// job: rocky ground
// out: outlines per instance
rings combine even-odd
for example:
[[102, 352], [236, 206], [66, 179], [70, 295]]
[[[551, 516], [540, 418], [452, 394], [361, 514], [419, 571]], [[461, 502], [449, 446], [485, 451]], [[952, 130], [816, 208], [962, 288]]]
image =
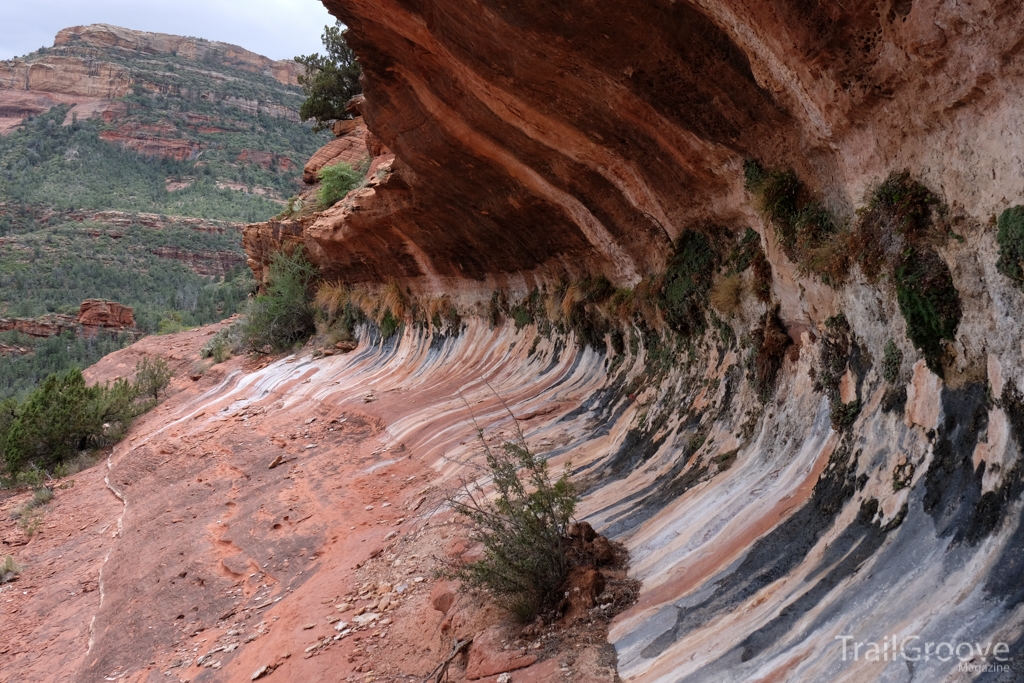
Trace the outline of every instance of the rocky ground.
[[[11, 516], [33, 496], [29, 491], [0, 493], [0, 539], [23, 569], [17, 579], [0, 587], [4, 637], [0, 646], [0, 681], [203, 681], [422, 680], [459, 649], [446, 668], [450, 680], [519, 681], [615, 681], [614, 652], [605, 640], [610, 616], [633, 601], [636, 588], [620, 567], [574, 585], [575, 599], [559, 623], [518, 627], [481, 595], [460, 592], [457, 584], [437, 578], [436, 568], [472, 550], [465, 540], [466, 529], [441, 508], [444, 474], [403, 444], [388, 440], [385, 427], [403, 399], [397, 392], [377, 393], [367, 387], [331, 387], [313, 370], [294, 373], [302, 358], [255, 361], [238, 358], [207, 368], [198, 362], [199, 350], [218, 326], [147, 339], [106, 358], [87, 372], [91, 380], [104, 381], [130, 373], [143, 354], [164, 356], [177, 372], [165, 402], [137, 422], [127, 437], [95, 465], [51, 484], [55, 498], [26, 517]], [[318, 376], [320, 396], [294, 391]], [[330, 388], [347, 394], [323, 401]]]

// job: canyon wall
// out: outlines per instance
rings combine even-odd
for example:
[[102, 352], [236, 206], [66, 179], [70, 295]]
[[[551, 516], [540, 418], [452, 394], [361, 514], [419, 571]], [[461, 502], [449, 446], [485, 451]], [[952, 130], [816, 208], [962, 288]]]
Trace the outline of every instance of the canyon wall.
[[[604, 275], [615, 287], [661, 286], [680, 236], [696, 230], [722, 252], [753, 227], [770, 264], [770, 291], [761, 302], [746, 294], [739, 307], [668, 351], [635, 316], [623, 330], [572, 354], [574, 375], [594, 384], [562, 421], [571, 437], [552, 456], [570, 460], [587, 489], [584, 514], [599, 530], [627, 543], [642, 588], [639, 603], [619, 618], [611, 633], [623, 679], [633, 681], [1021, 680], [1024, 648], [1024, 606], [1020, 592], [1024, 367], [1024, 293], [1000, 266], [995, 217], [1024, 199], [1024, 44], [1018, 30], [1024, 10], [1017, 2], [851, 2], [711, 0], [676, 2], [577, 3], [416, 0], [323, 0], [345, 25], [364, 70], [367, 156], [375, 159], [365, 185], [325, 212], [246, 228], [246, 247], [258, 278], [273, 251], [302, 245], [327, 278], [360, 288], [394, 281], [416, 301], [446, 295], [465, 314], [476, 313], [507, 333], [532, 288], [563, 297], [566, 284]], [[779, 225], [743, 175], [746, 168], [790, 169], [842, 232], [875, 208], [883, 180], [904, 169], [930, 193], [948, 233], [928, 245], [947, 270], [963, 313], [937, 361], [913, 337], [896, 267], [880, 275], [855, 264], [842, 282], [818, 275], [780, 244]], [[789, 339], [776, 382], [764, 391], [758, 365], [775, 311]], [[530, 318], [521, 339], [464, 342], [482, 355], [503, 344], [509, 374], [531, 366], [520, 345], [547, 338]], [[924, 656], [925, 643], [1004, 643], [1000, 660], [973, 651], [968, 658]], [[407, 364], [424, 342], [407, 331], [397, 354]], [[561, 401], [524, 381], [499, 390]], [[1006, 665], [1001, 674], [957, 667], [966, 663]], [[444, 472], [447, 461], [428, 448], [422, 455]], [[892, 642], [909, 643], [911, 658], [892, 655]], [[545, 428], [527, 423], [527, 439], [546, 435]], [[740, 275], [745, 293], [755, 286], [750, 275]]]
[[[58, 490], [45, 527], [29, 540], [14, 521], [15, 498], [1, 500], [0, 537], [28, 568], [4, 597], [3, 668], [37, 680], [253, 680], [370, 679], [423, 680], [461, 636], [477, 636], [431, 607], [432, 568], [460, 539], [443, 506], [444, 492], [474, 471], [477, 427], [495, 444], [516, 437], [515, 417], [532, 449], [571, 471], [583, 495], [577, 515], [629, 549], [639, 600], [614, 619], [606, 644], [586, 643], [544, 653], [549, 669], [512, 671], [513, 681], [609, 680], [611, 663], [626, 681], [1014, 681], [1024, 679], [1024, 480], [1024, 293], [991, 219], [1024, 202], [1021, 7], [1015, 2], [847, 2], [718, 0], [608, 4], [331, 0], [366, 71], [360, 117], [312, 165], [369, 158], [366, 182], [333, 207], [246, 227], [249, 263], [264, 282], [271, 253], [303, 246], [328, 281], [347, 284], [367, 315], [344, 343], [277, 357], [205, 359], [216, 328], [148, 338], [89, 369], [90, 382], [130, 376], [141, 357], [163, 356], [177, 373], [164, 404], [139, 419], [102, 466], [83, 472], [76, 487]], [[883, 260], [854, 258], [845, 272], [819, 268], [814, 221], [831, 223], [832, 256], [881, 253]], [[588, 677], [579, 661], [612, 647], [601, 677]], [[382, 581], [396, 597], [373, 621], [355, 622], [379, 605]], [[460, 682], [468, 671], [456, 658], [449, 673]]]

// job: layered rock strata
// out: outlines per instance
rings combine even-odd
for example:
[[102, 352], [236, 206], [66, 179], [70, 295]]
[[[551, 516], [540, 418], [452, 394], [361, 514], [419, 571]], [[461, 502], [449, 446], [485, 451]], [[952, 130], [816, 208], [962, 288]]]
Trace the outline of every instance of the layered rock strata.
[[121, 331], [134, 328], [135, 324], [132, 308], [116, 302], [97, 299], [87, 299], [82, 302], [79, 313], [75, 316], [59, 314], [52, 314], [36, 318], [0, 318], [0, 332], [13, 331], [37, 338], [46, 338], [59, 335], [65, 332], [74, 332], [82, 336], [91, 337], [102, 331]]
[[135, 323], [132, 308], [116, 302], [98, 299], [87, 299], [81, 303], [79, 314], [76, 318], [76, 323], [84, 328], [86, 335], [90, 336], [101, 329], [116, 329], [121, 330], [134, 327]]
[[[72, 105], [64, 124], [80, 119], [102, 118], [107, 124], [125, 118], [129, 108], [121, 99], [134, 92], [216, 103], [253, 118], [262, 115], [299, 122], [297, 78], [303, 67], [292, 60], [274, 61], [233, 45], [194, 38], [143, 32], [102, 24], [66, 28], [56, 35], [54, 46], [17, 59], [0, 62], [0, 135], [13, 129], [30, 116], [41, 114], [59, 105]], [[156, 124], [130, 120], [102, 133], [102, 138], [147, 155], [181, 160], [194, 159], [204, 147], [196, 141], [196, 134], [225, 133], [237, 130], [237, 122], [181, 110], [172, 120]], [[259, 87], [230, 87], [245, 78], [253, 80]], [[285, 171], [292, 166], [291, 159], [282, 159], [278, 167]], [[270, 154], [252, 149], [253, 154]]]
[[[981, 669], [961, 669], [958, 657], [925, 658], [924, 647], [990, 646], [965, 662], [1009, 667], [990, 680], [1014, 680], [1022, 674], [1024, 607], [1014, 579], [1020, 568], [1024, 391], [1024, 294], [998, 267], [995, 216], [1024, 200], [1024, 44], [1014, 29], [1024, 18], [1019, 2], [755, 3], [739, 0], [579, 5], [570, 10], [550, 3], [324, 1], [346, 25], [365, 72], [362, 113], [370, 134], [382, 147], [366, 185], [322, 214], [246, 228], [246, 247], [257, 275], [273, 251], [303, 246], [327, 278], [370, 289], [392, 279], [416, 300], [446, 295], [465, 313], [490, 313], [503, 360], [488, 366], [490, 340], [450, 342], [504, 378], [540, 369], [519, 354], [536, 332], [504, 342], [500, 301], [524, 301], [529, 290], [602, 275], [622, 287], [663, 272], [679, 235], [696, 229], [721, 246], [754, 227], [771, 266], [769, 304], [747, 299], [652, 378], [665, 353], [635, 318], [625, 324], [626, 349], [611, 337], [595, 351], [559, 350], [574, 357], [573, 380], [596, 383], [563, 424], [587, 415], [585, 435], [555, 451], [592, 483], [583, 507], [596, 528], [627, 543], [643, 587], [638, 605], [621, 617], [611, 634], [623, 679], [635, 681], [988, 679]], [[878, 182], [904, 167], [941, 200], [949, 231], [929, 242], [962, 304], [962, 319], [943, 347], [942, 368], [913, 342], [895, 272], [871, 279], [856, 265], [845, 283], [829, 286], [787, 256], [776, 230], [744, 187], [744, 160], [792, 170], [839, 225], [854, 223]], [[774, 306], [793, 344], [780, 361], [779, 386], [760, 387], [757, 346]], [[403, 368], [420, 352], [425, 367], [440, 368], [424, 340], [407, 331], [396, 353]], [[523, 376], [499, 391], [558, 401]], [[864, 657], [869, 646], [892, 648], [893, 638], [912, 649], [897, 657]], [[412, 391], [410, 400], [430, 402], [429, 394]]]

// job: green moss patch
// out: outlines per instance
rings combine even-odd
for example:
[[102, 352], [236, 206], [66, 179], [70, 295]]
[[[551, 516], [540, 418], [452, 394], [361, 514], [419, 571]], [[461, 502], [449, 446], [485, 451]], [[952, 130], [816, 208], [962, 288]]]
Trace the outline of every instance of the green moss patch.
[[769, 221], [781, 250], [805, 272], [817, 275], [828, 285], [835, 286], [843, 281], [848, 269], [848, 260], [842, 234], [828, 209], [810, 194], [798, 176], [791, 169], [766, 169], [754, 160], [747, 160], [744, 165], [745, 188], [755, 196], [760, 212]]
[[997, 241], [999, 245], [999, 257], [997, 263], [997, 268], [999, 272], [1012, 280], [1024, 290], [1024, 206], [1016, 206], [1003, 211], [998, 220], [998, 228]]
[[942, 340], [953, 340], [962, 315], [960, 299], [947, 266], [934, 249], [922, 249], [910, 248], [902, 256], [897, 266], [895, 276], [898, 303], [907, 325], [908, 336], [917, 349], [921, 351], [930, 369], [941, 375]]
[[683, 336], [692, 336], [703, 331], [706, 325], [705, 313], [717, 259], [709, 240], [704, 234], [690, 230], [682, 233], [677, 242], [675, 254], [670, 261], [664, 277], [664, 284], [660, 304], [669, 325]]

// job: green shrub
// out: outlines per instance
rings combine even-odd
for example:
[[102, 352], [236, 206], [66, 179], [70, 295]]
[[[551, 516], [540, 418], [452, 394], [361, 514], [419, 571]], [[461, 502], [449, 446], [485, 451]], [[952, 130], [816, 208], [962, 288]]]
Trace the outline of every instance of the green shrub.
[[539, 318], [544, 317], [543, 305], [541, 301], [541, 294], [539, 289], [533, 288], [524, 299], [511, 308], [510, 314], [514, 321], [517, 330], [535, 322]]
[[759, 211], [771, 221], [779, 244], [788, 255], [794, 252], [797, 240], [796, 221], [799, 214], [798, 201], [802, 188], [802, 184], [794, 172], [788, 169], [779, 169], [767, 170], [756, 161], [748, 160], [744, 164], [745, 188], [757, 197]]
[[908, 336], [916, 348], [922, 352], [929, 367], [937, 374], [941, 374], [942, 339], [953, 341], [962, 315], [960, 300], [948, 267], [934, 249], [921, 249], [909, 248], [904, 253], [896, 269], [895, 278], [899, 307], [907, 325]]
[[379, 325], [379, 330], [382, 338], [386, 340], [391, 338], [399, 329], [401, 325], [400, 321], [395, 317], [390, 309], [385, 311]]
[[882, 374], [885, 381], [890, 384], [894, 384], [898, 380], [900, 370], [903, 360], [903, 352], [898, 348], [893, 340], [889, 339], [885, 345], [883, 353], [883, 363]]
[[156, 334], [161, 335], [175, 334], [190, 329], [183, 322], [183, 318], [181, 314], [175, 311], [167, 314], [159, 321]]
[[37, 489], [34, 493], [30, 503], [32, 507], [40, 507], [49, 503], [53, 500], [54, 496], [52, 489], [45, 487]]
[[200, 352], [200, 358], [212, 358], [215, 364], [223, 362], [232, 356], [240, 347], [240, 337], [242, 325], [236, 322], [230, 325], [223, 327], [204, 345]]
[[221, 363], [231, 357], [231, 345], [227, 333], [229, 328], [224, 328], [217, 333], [201, 350], [200, 355], [203, 358], [212, 358], [215, 364]]
[[838, 432], [842, 432], [850, 428], [856, 420], [860, 413], [862, 408], [862, 403], [859, 399], [855, 399], [849, 403], [845, 403], [838, 399], [831, 403], [830, 408], [830, 418], [833, 429]]
[[712, 458], [712, 460], [718, 467], [718, 472], [724, 472], [730, 469], [735, 462], [739, 453], [739, 449], [732, 449], [732, 450], [719, 454]]
[[850, 336], [851, 332], [848, 321], [842, 312], [825, 320], [825, 332], [822, 339], [818, 371], [816, 381], [833, 406], [841, 402], [840, 393], [840, 387], [841, 381], [847, 370], [850, 351]]
[[284, 209], [278, 214], [274, 216], [274, 220], [286, 220], [298, 213], [302, 211], [304, 204], [303, 200], [297, 195], [293, 195], [288, 199]]
[[699, 232], [689, 230], [683, 232], [677, 241], [676, 249], [664, 277], [664, 288], [659, 302], [669, 325], [683, 336], [699, 334], [706, 325], [705, 312], [716, 263], [716, 255], [707, 237]]
[[137, 363], [135, 370], [135, 386], [140, 395], [147, 396], [151, 395], [154, 401], [159, 400], [159, 393], [166, 389], [173, 377], [173, 373], [163, 358], [147, 356]]
[[364, 174], [347, 163], [342, 162], [322, 168], [319, 173], [320, 185], [317, 194], [318, 201], [321, 208], [328, 208], [344, 198], [349, 192], [360, 184], [364, 178]]
[[763, 250], [758, 244], [758, 248], [751, 261], [751, 269], [753, 277], [752, 282], [752, 289], [757, 299], [763, 303], [770, 303], [772, 296], [772, 286], [773, 276], [770, 263], [767, 258]]
[[315, 312], [310, 292], [310, 288], [317, 276], [317, 268], [306, 259], [302, 250], [298, 249], [291, 255], [280, 252], [274, 253], [269, 264], [266, 291], [251, 301], [241, 333], [243, 346], [253, 351], [260, 351], [268, 346], [275, 351], [281, 351], [310, 336], [315, 330]]
[[755, 194], [763, 184], [766, 178], [767, 173], [763, 166], [755, 160], [749, 158], [744, 160], [743, 164], [744, 184], [746, 189]]
[[[19, 405], [13, 409], [13, 420], [5, 416], [6, 427], [0, 434], [4, 460], [9, 473], [16, 474], [28, 465], [44, 468], [50, 468], [75, 456], [78, 452], [107, 442], [107, 430], [114, 427], [124, 431], [142, 409], [135, 401], [138, 394], [136, 388], [125, 380], [119, 380], [111, 384], [88, 387], [80, 370], [74, 369], [60, 375], [51, 375]], [[6, 402], [6, 410], [10, 410], [10, 403]]]
[[753, 260], [758, 252], [763, 252], [761, 248], [760, 235], [754, 230], [748, 227], [739, 241], [729, 254], [728, 261], [731, 266], [730, 273], [741, 273], [747, 270], [751, 265]]
[[[527, 325], [532, 324], [534, 320], [532, 310], [525, 305], [521, 303], [513, 307], [510, 312], [515, 324], [516, 329], [518, 330]], [[438, 316], [438, 327], [440, 324], [440, 317]]]
[[1016, 206], [1007, 209], [999, 216], [997, 240], [999, 247], [999, 257], [997, 263], [998, 271], [1012, 280], [1024, 290], [1024, 206]]
[[912, 178], [908, 169], [892, 173], [872, 193], [865, 216], [882, 222], [892, 229], [904, 235], [920, 234], [931, 228], [933, 208], [939, 203], [937, 197], [923, 185]]
[[870, 191], [864, 208], [858, 211], [858, 216], [848, 241], [849, 258], [856, 261], [869, 281], [874, 282], [884, 273], [890, 272], [908, 246], [928, 247], [929, 234], [934, 232], [934, 219], [939, 199], [923, 185], [913, 179], [907, 170], [891, 173], [885, 180]]
[[561, 598], [560, 590], [568, 576], [567, 531], [578, 500], [578, 494], [568, 478], [568, 468], [557, 481], [552, 482], [545, 461], [531, 452], [522, 438], [517, 442], [507, 442], [497, 451], [487, 446], [481, 430], [478, 435], [485, 449], [487, 469], [498, 495], [492, 503], [479, 489], [463, 488], [460, 495], [449, 496], [448, 501], [456, 512], [463, 514], [474, 524], [474, 540], [483, 544], [484, 558], [456, 568], [453, 573], [470, 586], [487, 588], [498, 602], [521, 621], [528, 622], [544, 611], [554, 607]]
[[770, 223], [778, 243], [786, 256], [806, 273], [818, 275], [826, 285], [837, 286], [845, 279], [849, 265], [845, 245], [845, 232], [839, 229], [830, 212], [822, 203], [812, 198], [796, 174], [790, 169], [765, 169], [756, 162], [749, 160], [744, 165], [745, 186], [756, 198], [759, 210]]
[[577, 343], [582, 347], [589, 347], [601, 350], [606, 349], [605, 338], [611, 331], [611, 327], [607, 319], [598, 311], [594, 310], [589, 306], [581, 303], [572, 308], [566, 320], [567, 327], [574, 333]]

